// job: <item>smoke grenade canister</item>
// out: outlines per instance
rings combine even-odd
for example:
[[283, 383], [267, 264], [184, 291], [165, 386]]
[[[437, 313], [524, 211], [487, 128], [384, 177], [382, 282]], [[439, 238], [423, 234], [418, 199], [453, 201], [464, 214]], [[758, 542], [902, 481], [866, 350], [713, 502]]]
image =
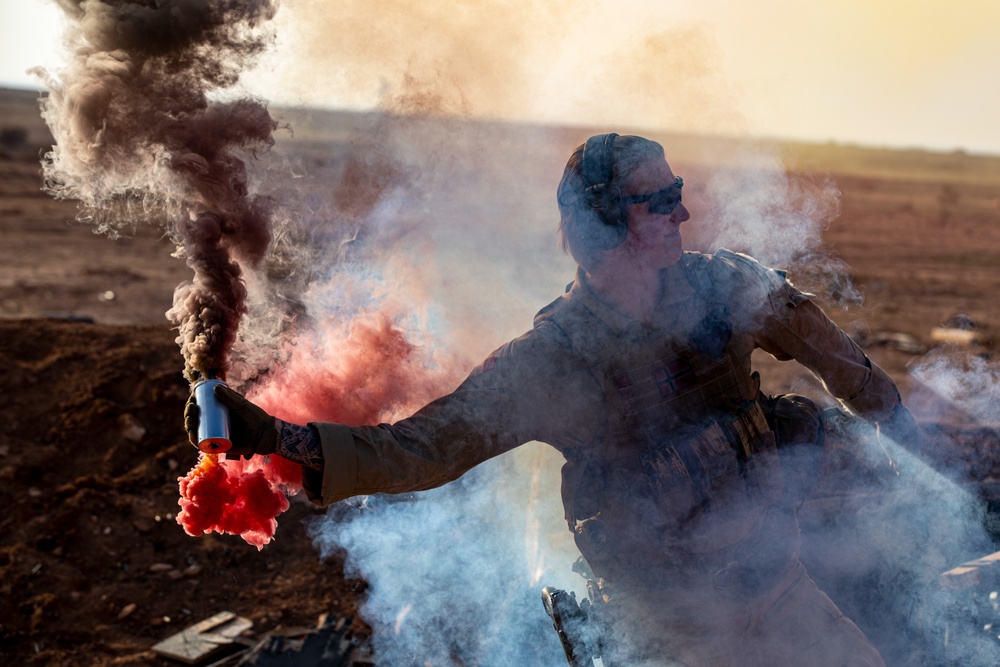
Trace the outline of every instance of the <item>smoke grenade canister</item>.
[[217, 379], [208, 379], [197, 382], [192, 389], [195, 397], [195, 401], [199, 408], [198, 447], [202, 452], [211, 453], [223, 453], [229, 450], [232, 446], [230, 438], [228, 408], [219, 401], [214, 393], [214, 388], [219, 385], [225, 386], [224, 382]]

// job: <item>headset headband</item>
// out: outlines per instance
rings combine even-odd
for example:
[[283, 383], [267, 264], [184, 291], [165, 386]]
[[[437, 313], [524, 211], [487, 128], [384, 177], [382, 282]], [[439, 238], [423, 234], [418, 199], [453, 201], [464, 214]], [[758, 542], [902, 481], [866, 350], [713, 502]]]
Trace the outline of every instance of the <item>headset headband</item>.
[[614, 132], [602, 135], [596, 135], [589, 138], [584, 145], [582, 172], [587, 190], [595, 190], [607, 188], [613, 177], [613, 142], [619, 135]]

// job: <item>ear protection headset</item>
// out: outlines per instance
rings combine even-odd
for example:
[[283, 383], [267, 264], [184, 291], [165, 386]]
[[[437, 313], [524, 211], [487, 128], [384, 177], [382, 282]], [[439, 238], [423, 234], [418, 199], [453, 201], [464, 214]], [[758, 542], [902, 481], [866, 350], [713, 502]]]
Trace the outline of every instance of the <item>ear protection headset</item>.
[[623, 200], [620, 189], [610, 185], [613, 175], [613, 143], [618, 133], [591, 136], [585, 144], [582, 159], [582, 174], [586, 191], [585, 202], [606, 227], [608, 240], [601, 245], [607, 249], [615, 247], [623, 241], [627, 234], [627, 206]]

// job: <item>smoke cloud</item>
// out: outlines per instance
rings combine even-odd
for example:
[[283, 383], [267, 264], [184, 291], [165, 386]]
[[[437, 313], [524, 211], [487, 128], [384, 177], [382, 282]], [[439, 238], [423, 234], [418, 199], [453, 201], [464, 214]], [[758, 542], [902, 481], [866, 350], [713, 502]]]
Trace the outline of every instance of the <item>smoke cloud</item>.
[[271, 201], [249, 191], [243, 155], [269, 149], [276, 124], [262, 101], [246, 97], [227, 102], [209, 100], [209, 94], [231, 88], [252, 60], [266, 48], [272, 37], [264, 26], [277, 10], [270, 0], [242, 2], [177, 0], [162, 3], [61, 0], [60, 4], [70, 20], [67, 38], [74, 51], [74, 60], [55, 76], [42, 73], [51, 92], [43, 104], [43, 114], [58, 144], [45, 160], [46, 187], [56, 196], [80, 200], [83, 219], [91, 219], [99, 230], [114, 234], [123, 226], [156, 220], [166, 225], [195, 274], [192, 283], [179, 287], [169, 317], [177, 324], [188, 377], [224, 375], [247, 295], [240, 279], [245, 267], [253, 267], [262, 260], [270, 240]]
[[[263, 468], [258, 462], [246, 463], [236, 460], [221, 466], [218, 455], [206, 454], [190, 473], [180, 480], [180, 511], [177, 516], [177, 522], [190, 536], [200, 536], [207, 532], [227, 533], [241, 536], [247, 543], [261, 548], [270, 542], [277, 527], [276, 517], [289, 508], [289, 502], [279, 485], [281, 472]], [[284, 467], [292, 467], [301, 485], [301, 469], [287, 462]]]
[[[177, 288], [168, 318], [176, 325], [187, 379], [226, 376], [248, 294], [242, 276], [260, 266], [270, 244], [273, 201], [251, 189], [245, 159], [270, 148], [277, 125], [263, 101], [251, 98], [211, 99], [236, 85], [240, 75], [273, 39], [265, 26], [277, 10], [270, 0], [245, 2], [176, 0], [162, 3], [61, 0], [60, 5], [70, 19], [67, 40], [74, 50], [74, 60], [55, 76], [40, 71], [51, 92], [43, 102], [43, 114], [57, 142], [44, 161], [46, 189], [55, 196], [79, 200], [82, 219], [93, 222], [97, 230], [116, 235], [122, 227], [144, 223], [163, 224], [194, 274], [193, 280]], [[181, 522], [192, 535], [208, 530], [236, 533], [260, 547], [274, 533], [276, 515], [289, 506], [278, 487], [284, 476], [272, 469], [248, 471], [238, 461], [222, 465], [210, 455], [181, 482]]]
[[[359, 503], [347, 503], [335, 509], [326, 520], [312, 523], [311, 530], [324, 556], [346, 550], [349, 574], [364, 577], [370, 586], [362, 613], [377, 628], [372, 642], [380, 664], [556, 665], [565, 660], [540, 601], [541, 586], [566, 582], [552, 570], [568, 570], [573, 561], [547, 563], [530, 546], [551, 536], [539, 534], [526, 510], [531, 475], [512, 461], [491, 461], [452, 485], [397, 502], [381, 497], [370, 497]], [[497, 480], [520, 487], [501, 489]], [[553, 546], [545, 544], [540, 551], [552, 555]], [[541, 489], [542, 493], [553, 494], [556, 489]]]

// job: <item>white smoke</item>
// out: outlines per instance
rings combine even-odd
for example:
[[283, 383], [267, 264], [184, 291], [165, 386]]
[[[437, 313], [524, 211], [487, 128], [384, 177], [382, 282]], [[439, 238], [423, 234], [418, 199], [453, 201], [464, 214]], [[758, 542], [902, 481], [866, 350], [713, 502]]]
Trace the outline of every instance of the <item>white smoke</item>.
[[922, 415], [935, 420], [960, 418], [966, 425], [993, 428], [1000, 428], [1000, 366], [995, 362], [981, 356], [968, 355], [962, 348], [956, 350], [945, 347], [931, 352], [912, 365], [910, 372], [921, 384], [911, 400]]
[[842, 304], [860, 303], [863, 298], [853, 285], [849, 268], [823, 247], [822, 234], [839, 217], [841, 193], [835, 182], [827, 175], [791, 173], [783, 164], [777, 146], [762, 142], [715, 142], [713, 154], [705, 157], [711, 162], [706, 174], [704, 216], [696, 230], [699, 246], [710, 252], [721, 247], [751, 255], [767, 266], [789, 270], [790, 276], [797, 285], [825, 299]]
[[[338, 507], [324, 520], [312, 524], [312, 533], [324, 556], [343, 548], [348, 575], [362, 577], [370, 584], [360, 611], [374, 629], [373, 645], [380, 664], [395, 665], [410, 664], [508, 666], [534, 664], [559, 664], [562, 651], [541, 604], [540, 591], [545, 584], [576, 584], [567, 578], [574, 556], [554, 552], [551, 535], [540, 529], [537, 501], [531, 494], [532, 471], [519, 464], [523, 454], [486, 463], [455, 483], [400, 501], [371, 496], [361, 503]], [[550, 475], [536, 468], [537, 483], [550, 498], [556, 495]], [[549, 503], [542, 503], [558, 517], [561, 513]]]

